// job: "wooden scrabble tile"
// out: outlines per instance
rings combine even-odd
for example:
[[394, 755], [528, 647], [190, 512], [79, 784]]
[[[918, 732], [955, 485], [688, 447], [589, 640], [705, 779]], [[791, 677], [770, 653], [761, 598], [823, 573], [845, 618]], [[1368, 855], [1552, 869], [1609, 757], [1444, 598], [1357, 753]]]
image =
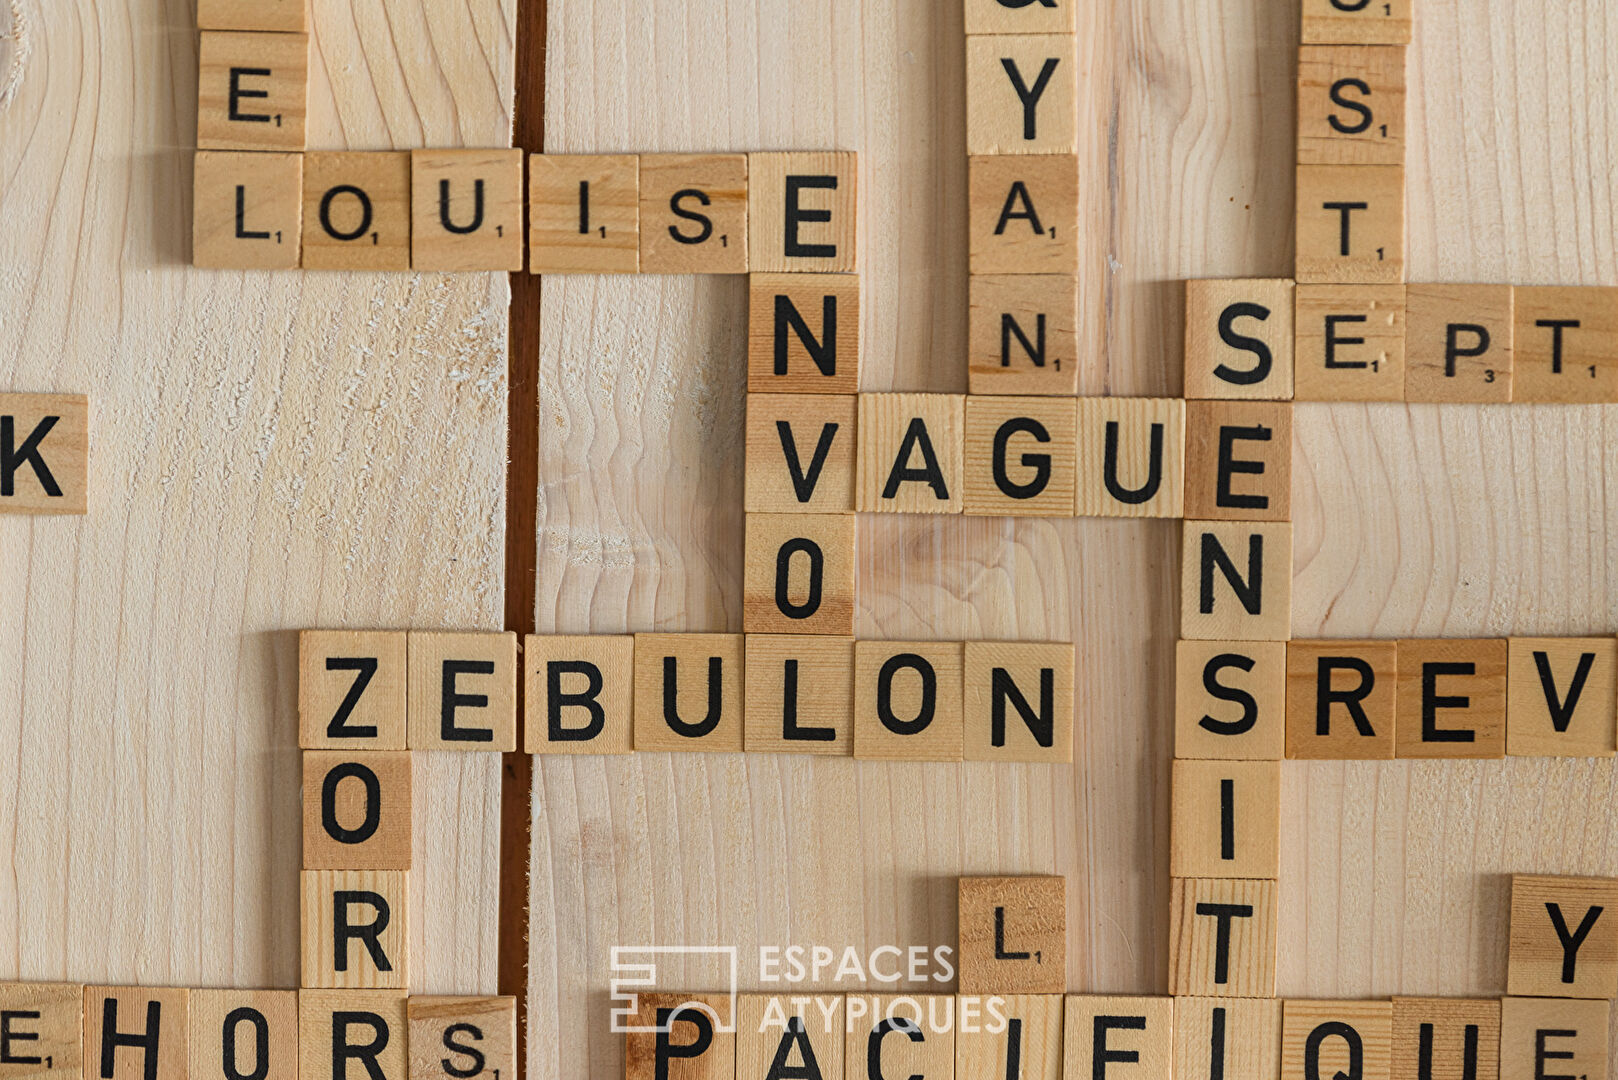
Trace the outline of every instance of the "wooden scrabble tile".
[[746, 514], [743, 613], [744, 631], [749, 634], [777, 633], [852, 636], [854, 631], [854, 597], [856, 520], [852, 514]]
[[297, 269], [300, 259], [300, 248], [303, 154], [198, 150], [194, 158], [193, 211], [193, 266], [211, 269]]
[[1507, 642], [1503, 639], [1408, 639], [1398, 642], [1396, 756], [1403, 758], [1501, 758], [1505, 757], [1507, 694]]
[[749, 752], [850, 756], [853, 752], [854, 641], [847, 638], [805, 635], [747, 635], [745, 643], [744, 711], [745, 749]]
[[1507, 997], [1501, 1001], [1499, 1068], [1501, 1080], [1607, 1080], [1609, 1065], [1609, 1034], [1610, 1006], [1608, 1002]]
[[1242, 401], [1191, 401], [1186, 404], [1185, 481], [1184, 513], [1188, 517], [1210, 520], [1291, 520], [1292, 405], [1288, 402]]
[[1298, 283], [1399, 283], [1405, 279], [1405, 174], [1402, 165], [1300, 165], [1297, 170], [1296, 197], [1296, 255], [1295, 278]]
[[1511, 638], [1508, 643], [1507, 755], [1516, 756], [1612, 757], [1618, 744], [1615, 720], [1618, 710], [1618, 638]]
[[968, 165], [969, 194], [968, 219], [969, 266], [971, 274], [1031, 274], [1076, 275], [1078, 262], [1078, 164], [1076, 156], [1065, 155], [971, 156]]
[[1279, 872], [1280, 794], [1280, 763], [1276, 761], [1216, 761], [1176, 760], [1173, 764], [1171, 851], [1171, 876], [1178, 878], [1229, 878], [1276, 879]]
[[1221, 760], [1279, 760], [1284, 757], [1286, 702], [1286, 642], [1208, 641], [1185, 641], [1177, 643], [1175, 755], [1179, 758]]
[[1618, 403], [1618, 287], [1517, 287], [1514, 291], [1514, 402]]
[[1302, 0], [1302, 41], [1312, 44], [1409, 44], [1412, 39], [1413, 26], [1412, 11], [1414, 0]]
[[965, 400], [963, 513], [973, 516], [1072, 517], [1074, 512], [1077, 457], [1075, 402], [1066, 398], [974, 396]]
[[1514, 368], [1513, 289], [1508, 285], [1451, 285], [1417, 284], [1406, 286], [1405, 399], [1416, 402], [1506, 403], [1512, 400]]
[[1173, 878], [1171, 895], [1169, 987], [1172, 994], [1238, 998], [1271, 998], [1276, 990], [1278, 883], [1272, 880], [1185, 879]]
[[625, 1028], [624, 1080], [731, 1080], [735, 1076], [737, 1043], [730, 995], [685, 993], [639, 993], [636, 1011]]
[[1009, 994], [1060, 994], [1066, 990], [1066, 879], [1060, 876], [1014, 876], [1010, 877], [961, 877], [958, 882], [958, 947], [956, 955], [960, 993], [972, 995]]
[[306, 988], [401, 989], [409, 987], [408, 872], [397, 870], [303, 870], [301, 880], [302, 986]]
[[197, 0], [197, 25], [200, 30], [216, 30], [270, 31], [288, 33], [305, 32], [308, 28], [308, 0]]
[[1299, 401], [1403, 401], [1406, 377], [1405, 350], [1406, 289], [1401, 285], [1298, 285], [1296, 293], [1295, 397]]
[[1392, 999], [1392, 1041], [1391, 1080], [1498, 1080], [1501, 1006], [1498, 999], [1472, 999], [1397, 997]]
[[748, 391], [754, 393], [855, 394], [859, 391], [860, 357], [860, 278], [854, 274], [751, 274], [749, 280]]
[[1287, 646], [1286, 755], [1289, 759], [1324, 760], [1351, 759], [1389, 760], [1395, 756], [1398, 660], [1398, 643], [1391, 641], [1353, 640], [1294, 640]]
[[1185, 402], [1179, 399], [1123, 398], [1081, 398], [1078, 402], [1078, 469], [1077, 512], [1078, 516], [1133, 517], [1183, 517], [1185, 433]]
[[1173, 1028], [1174, 1000], [1167, 997], [1112, 997], [1068, 995], [1064, 1003], [1064, 1076], [1069, 1078], [1104, 1077], [1108, 1080], [1160, 1080], [1171, 1075], [1174, 1046]]
[[641, 154], [639, 165], [640, 272], [655, 274], [742, 274], [748, 271], [747, 214], [748, 203], [747, 160], [746, 154]]
[[511, 752], [516, 750], [517, 635], [510, 632], [435, 632], [413, 631], [408, 634], [409, 687], [407, 709], [410, 750], [445, 750]]
[[968, 348], [969, 388], [972, 395], [1052, 395], [1071, 396], [1077, 393], [1079, 368], [1077, 328], [1078, 285], [1075, 277], [1063, 275], [1003, 275], [976, 275], [969, 278]]
[[1288, 523], [1244, 522], [1213, 522], [1186, 520], [1184, 527], [1181, 588], [1182, 592], [1181, 637], [1190, 640], [1282, 641], [1290, 636], [1292, 564], [1292, 526]]
[[858, 156], [851, 152], [772, 152], [748, 154], [748, 228], [749, 264], [751, 271], [771, 273], [853, 273], [857, 265], [858, 206]]
[[385, 631], [302, 630], [299, 635], [299, 746], [305, 749], [331, 749], [402, 750], [406, 748], [407, 635], [403, 632]]
[[298, 993], [284, 990], [193, 989], [189, 994], [190, 1030], [189, 1063], [193, 1080], [297, 1080], [299, 1048]]
[[516, 1076], [516, 998], [508, 996], [415, 996], [407, 1000], [409, 1063], [409, 1080], [509, 1080]]
[[899, 1080], [906, 1077], [949, 1078], [953, 1075], [955, 1048], [954, 998], [942, 995], [908, 994], [900, 995], [850, 995], [845, 1003], [848, 1031], [845, 1041], [844, 1076], [850, 1080]]
[[304, 33], [204, 30], [200, 34], [198, 78], [197, 147], [204, 150], [301, 151], [305, 146], [309, 37]]
[[189, 1051], [189, 990], [181, 988], [86, 986], [83, 991], [83, 1039], [81, 1055], [83, 1072], [107, 1080], [186, 1080], [190, 1074]]
[[406, 992], [389, 990], [304, 990], [299, 991], [299, 1080], [408, 1080], [408, 1033]]
[[539, 754], [628, 754], [633, 748], [634, 638], [629, 635], [530, 635], [525, 638], [523, 652], [525, 707], [524, 752]]
[[1390, 1001], [1331, 1001], [1287, 1000], [1283, 1007], [1282, 1064], [1281, 1076], [1287, 1080], [1321, 1080], [1341, 1074], [1353, 1076], [1358, 1080], [1390, 1080], [1392, 1006]]
[[858, 430], [857, 508], [862, 512], [959, 513], [963, 510], [963, 456], [964, 397], [944, 394], [864, 394], [859, 397]]
[[0, 983], [0, 1076], [8, 1080], [79, 1080], [82, 1074], [83, 1037], [82, 1024], [85, 989], [81, 983]]
[[964, 752], [963, 687], [963, 647], [961, 642], [897, 642], [859, 640], [855, 645], [854, 757], [873, 760], [962, 761]]
[[637, 273], [642, 242], [640, 225], [641, 191], [638, 155], [529, 155], [529, 269], [531, 273]]
[[1063, 997], [1059, 994], [1013, 995], [1000, 998], [989, 1011], [987, 1000], [965, 995], [958, 997], [954, 1071], [954, 1080], [1002, 1080], [1009, 1076], [1016, 1080], [1062, 1080]]
[[310, 152], [303, 157], [302, 264], [305, 269], [409, 270], [410, 266], [411, 189], [409, 152]]
[[744, 641], [742, 634], [636, 634], [635, 643], [634, 749], [641, 752], [739, 752], [743, 749], [744, 731], [743, 673]]
[[1611, 999], [1618, 995], [1618, 879], [1512, 875], [1507, 991], [1511, 995]]
[[969, 36], [966, 55], [967, 149], [971, 155], [1075, 154], [1077, 150], [1077, 38], [1070, 33], [1020, 34]]
[[737, 997], [736, 1054], [736, 1075], [742, 1078], [763, 1078], [771, 1075], [817, 1077], [821, 1080], [844, 1080], [845, 1037], [844, 1000], [841, 995], [793, 995], [743, 994]]
[[1281, 1001], [1272, 1000], [1195, 997], [1178, 997], [1175, 1001], [1175, 1047], [1174, 1076], [1182, 1080], [1276, 1080], [1280, 1070]]
[[407, 751], [334, 751], [303, 752], [303, 868], [308, 869], [405, 870], [411, 867], [413, 826], [412, 809], [412, 757]]
[[0, 393], [0, 514], [85, 514], [88, 506], [88, 446], [89, 416], [88, 398], [82, 395]]
[[1405, 156], [1406, 48], [1395, 45], [1305, 45], [1300, 48], [1298, 80], [1298, 163], [1313, 165], [1404, 165]]
[[967, 34], [1002, 34], [1023, 33], [1036, 34], [1059, 33], [1073, 33], [1075, 29], [1075, 5], [1069, 0], [1037, 0], [1031, 3], [1020, 0], [965, 0], [965, 29]]
[[969, 641], [964, 644], [964, 714], [965, 760], [1064, 763], [1072, 761], [1075, 651], [1073, 643], [1003, 642]]
[[857, 398], [853, 395], [749, 393], [747, 400], [745, 483], [745, 508], [748, 513], [854, 513], [855, 503]]
[[1184, 354], [1186, 398], [1192, 399], [1290, 400], [1293, 396], [1293, 372], [1295, 284], [1289, 279], [1187, 280]]
[[512, 148], [412, 150], [411, 155], [412, 214], [412, 269], [428, 271], [514, 271], [523, 269], [523, 152]]

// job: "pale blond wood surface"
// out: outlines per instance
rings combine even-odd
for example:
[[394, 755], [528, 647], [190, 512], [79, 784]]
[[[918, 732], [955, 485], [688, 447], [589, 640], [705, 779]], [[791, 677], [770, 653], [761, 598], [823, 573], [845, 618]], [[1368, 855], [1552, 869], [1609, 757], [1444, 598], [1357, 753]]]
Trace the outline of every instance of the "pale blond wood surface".
[[[503, 581], [506, 279], [502, 276], [210, 273], [188, 267], [196, 91], [194, 6], [184, 0], [19, 0], [0, 10], [0, 75], [17, 73], [16, 91], [0, 110], [0, 388], [87, 392], [92, 407], [91, 512], [82, 519], [0, 519], [0, 861], [0, 978], [290, 987], [298, 982], [299, 761], [296, 746], [296, 629], [307, 626], [499, 628]], [[508, 142], [515, 0], [314, 0], [310, 147], [373, 148]], [[489, 992], [494, 990], [499, 760], [489, 755], [435, 754], [417, 762], [411, 969], [419, 991]]]

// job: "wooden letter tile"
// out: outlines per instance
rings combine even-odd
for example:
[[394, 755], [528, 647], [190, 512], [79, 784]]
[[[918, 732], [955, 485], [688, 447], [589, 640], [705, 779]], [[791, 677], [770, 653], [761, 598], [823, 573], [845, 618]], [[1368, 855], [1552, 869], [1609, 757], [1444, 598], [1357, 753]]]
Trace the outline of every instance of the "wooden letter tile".
[[193, 264], [200, 269], [294, 269], [299, 266], [300, 254], [303, 155], [299, 153], [258, 153], [199, 150], [195, 156], [193, 195]]
[[853, 752], [854, 642], [847, 638], [804, 635], [748, 635], [745, 642], [745, 749], [749, 752], [850, 756]]
[[1501, 1008], [1499, 999], [1467, 999], [1395, 997], [1392, 1002], [1392, 1080], [1498, 1080]]
[[1081, 398], [1078, 402], [1078, 471], [1077, 512], [1078, 516], [1133, 517], [1183, 517], [1185, 437], [1185, 402], [1179, 399], [1121, 398]]
[[664, 154], [639, 157], [640, 272], [652, 274], [742, 274], [748, 271], [747, 216], [747, 156], [743, 154]]
[[412, 211], [412, 268], [426, 271], [516, 271], [523, 267], [522, 202], [522, 150], [496, 149], [413, 150], [411, 157]]
[[965, 28], [967, 34], [1032, 34], [1073, 33], [1075, 29], [1075, 5], [1069, 0], [1040, 0], [1034, 3], [1023, 3], [1019, 0], [965, 0]]
[[962, 761], [964, 752], [963, 689], [963, 645], [959, 642], [897, 642], [861, 640], [855, 647], [855, 756], [865, 760]]
[[859, 397], [857, 507], [861, 512], [960, 513], [963, 507], [962, 477], [964, 398], [957, 395], [933, 394], [864, 394]]
[[1242, 522], [1214, 522], [1187, 520], [1184, 525], [1181, 588], [1182, 592], [1181, 637], [1191, 640], [1283, 641], [1290, 637], [1292, 565], [1292, 526], [1288, 523]]
[[751, 394], [747, 401], [745, 508], [748, 513], [854, 513], [855, 507], [857, 397], [853, 395], [811, 394]]
[[1508, 644], [1507, 754], [1514, 756], [1612, 757], [1618, 746], [1615, 718], [1618, 714], [1618, 638], [1511, 638]]
[[1395, 757], [1398, 660], [1398, 643], [1390, 641], [1350, 640], [1290, 641], [1287, 654], [1286, 757], [1317, 760], [1358, 759], [1386, 760]]
[[523, 657], [525, 697], [524, 752], [539, 754], [628, 754], [633, 748], [634, 637], [627, 635], [530, 635], [525, 638]]
[[850, 995], [846, 1003], [847, 1024], [844, 1075], [848, 1080], [899, 1080], [906, 1077], [949, 1078], [953, 1074], [955, 1050], [954, 998], [940, 995], [907, 994], [903, 995]]
[[1365, 3], [1355, 0], [1302, 0], [1302, 41], [1312, 44], [1407, 44], [1411, 42], [1413, 29], [1412, 8], [1414, 0], [1387, 0]]
[[1505, 756], [1507, 693], [1507, 642], [1503, 639], [1409, 639], [1398, 642], [1397, 671], [1398, 695], [1395, 756], [1405, 758], [1501, 758]]
[[[1392, 1030], [1392, 1006], [1390, 1001], [1328, 1001], [1288, 1000], [1283, 1004], [1282, 1077], [1286, 1080], [1323, 1080], [1342, 1074], [1361, 1080], [1390, 1080]], [[1360, 1068], [1352, 1070], [1350, 1062], [1357, 1062]]]
[[954, 1070], [954, 1080], [1004, 1080], [1008, 1075], [1017, 1080], [1062, 1080], [1063, 997], [1059, 994], [998, 996], [991, 1012], [988, 1000], [965, 995], [957, 998], [957, 1027]]
[[299, 992], [299, 1080], [408, 1080], [408, 1030], [406, 994], [402, 991], [378, 990], [305, 990]]
[[1618, 287], [1517, 287], [1514, 291], [1515, 339], [1514, 400], [1518, 402], [1580, 403], [1618, 403]]
[[1512, 401], [1514, 374], [1514, 336], [1513, 291], [1510, 285], [1447, 285], [1421, 284], [1406, 286], [1406, 399], [1415, 402], [1503, 403]]
[[558, 155], [532, 154], [529, 158], [529, 269], [531, 273], [635, 273], [639, 269], [641, 243], [640, 219], [641, 193], [638, 156], [634, 155]]
[[1295, 392], [1297, 401], [1401, 401], [1405, 392], [1405, 337], [1406, 291], [1403, 285], [1368, 285], [1336, 286], [1298, 285], [1296, 309]]
[[1190, 399], [1290, 400], [1293, 396], [1293, 372], [1295, 284], [1289, 279], [1187, 280], [1186, 284], [1185, 357], [1185, 396]]
[[203, 30], [200, 35], [197, 141], [198, 149], [228, 150], [299, 151], [305, 148], [309, 37], [305, 34]]
[[1608, 1080], [1610, 1002], [1509, 997], [1501, 1000], [1499, 1068], [1500, 1080], [1570, 1080]]
[[1170, 989], [1173, 994], [1242, 998], [1273, 998], [1276, 987], [1278, 883], [1274, 880], [1174, 879], [1172, 883], [1170, 934]]
[[241, 1080], [255, 1076], [263, 1080], [297, 1080], [299, 1048], [298, 995], [295, 991], [195, 989], [189, 992], [190, 1028], [189, 1060], [191, 1080]]
[[305, 155], [303, 178], [303, 268], [308, 269], [349, 269], [401, 271], [410, 269], [411, 182], [409, 152], [312, 152]]
[[1405, 156], [1405, 47], [1383, 45], [1303, 45], [1299, 55], [1298, 96], [1298, 163], [1311, 165], [1403, 165]]
[[82, 395], [0, 393], [0, 514], [85, 514], [88, 506], [88, 450], [89, 400]]
[[197, 27], [204, 30], [270, 31], [286, 33], [300, 33], [308, 30], [308, 0], [197, 0]]
[[959, 992], [972, 995], [1011, 994], [1060, 994], [1066, 990], [1066, 880], [1059, 876], [1030, 876], [1026, 877], [960, 877], [958, 884], [958, 947]]
[[1190, 401], [1186, 407], [1185, 491], [1184, 512], [1187, 517], [1209, 520], [1253, 520], [1286, 521], [1291, 519], [1292, 404], [1284, 402], [1236, 401]]
[[1108, 997], [1069, 995], [1064, 1002], [1064, 1077], [1115, 1080], [1158, 1080], [1170, 1076], [1174, 1051], [1174, 999], [1166, 997]]
[[303, 755], [303, 865], [304, 869], [407, 870], [412, 864], [412, 758], [406, 751], [305, 751]]
[[[779, 1059], [786, 1068], [776, 1073], [831, 1080], [844, 1080], [845, 1037], [844, 1001], [841, 995], [826, 994], [813, 996], [793, 995], [742, 994], [737, 998], [736, 1076], [756, 1080], [770, 1076]], [[854, 1079], [863, 1078], [864, 1072], [857, 1072]]]
[[0, 1078], [7, 1080], [80, 1080], [83, 1045], [82, 1017], [85, 997], [84, 985], [65, 983], [0, 983]]
[[1300, 165], [1297, 170], [1296, 211], [1296, 279], [1298, 283], [1399, 283], [1404, 277], [1405, 221], [1405, 171], [1401, 165]]
[[1077, 38], [1071, 34], [1021, 34], [972, 36], [967, 40], [967, 151], [971, 155], [1076, 154], [1077, 147]]
[[299, 677], [298, 694], [300, 726], [299, 745], [305, 749], [406, 750], [407, 634], [401, 631], [304, 630], [299, 635]]
[[973, 395], [1071, 395], [1077, 394], [1079, 366], [1077, 329], [1078, 279], [1063, 275], [979, 275], [969, 278], [968, 350], [970, 390]]
[[853, 274], [753, 274], [749, 278], [748, 390], [754, 393], [857, 394], [860, 370], [860, 278]]
[[516, 1076], [516, 1001], [514, 997], [415, 996], [407, 1001], [410, 1080], [509, 1080]]
[[409, 986], [408, 969], [409, 940], [408, 927], [409, 888], [407, 871], [304, 870], [302, 874], [302, 985], [307, 988], [401, 989]]
[[964, 482], [964, 512], [969, 515], [990, 516], [1072, 517], [1074, 512], [1077, 459], [1075, 406], [1070, 398], [967, 397], [965, 405]]
[[850, 152], [749, 153], [748, 158], [749, 182], [748, 235], [750, 269], [757, 272], [824, 273], [852, 273], [857, 267], [857, 155]]
[[1171, 875], [1176, 878], [1231, 878], [1276, 879], [1279, 872], [1280, 792], [1280, 763], [1275, 761], [1214, 761], [1176, 760], [1173, 764]]
[[744, 637], [739, 634], [636, 634], [635, 644], [634, 748], [642, 752], [739, 752], [743, 749], [744, 729], [743, 675]]
[[1033, 274], [1076, 275], [1078, 260], [1078, 161], [1074, 155], [1019, 155], [1015, 156], [974, 156], [969, 159], [969, 261], [971, 274]]
[[856, 517], [844, 514], [747, 514], [746, 521], [743, 615], [744, 631], [749, 634], [775, 633], [853, 636]]
[[517, 635], [509, 632], [469, 633], [412, 631], [408, 636], [408, 724], [410, 749], [512, 752], [516, 747]]
[[638, 996], [636, 1013], [628, 1021], [624, 1055], [624, 1080], [734, 1080], [737, 1046], [730, 995], [687, 993], [643, 993]]
[[1618, 995], [1618, 881], [1611, 879], [1512, 875], [1507, 993], [1525, 996], [1611, 999]]
[[1276, 1080], [1280, 1069], [1281, 1001], [1275, 1000], [1181, 997], [1175, 998], [1175, 1056], [1173, 1077], [1183, 1080]]
[[965, 760], [1065, 763], [1072, 761], [1075, 649], [1071, 643], [998, 642], [968, 641], [964, 645]]
[[1180, 758], [1222, 760], [1279, 760], [1284, 757], [1286, 702], [1286, 642], [1206, 641], [1180, 641], [1177, 646], [1175, 755]]
[[189, 1076], [189, 990], [180, 988], [85, 986], [83, 1001], [82, 1068], [86, 1074], [105, 1080], [186, 1080]]

